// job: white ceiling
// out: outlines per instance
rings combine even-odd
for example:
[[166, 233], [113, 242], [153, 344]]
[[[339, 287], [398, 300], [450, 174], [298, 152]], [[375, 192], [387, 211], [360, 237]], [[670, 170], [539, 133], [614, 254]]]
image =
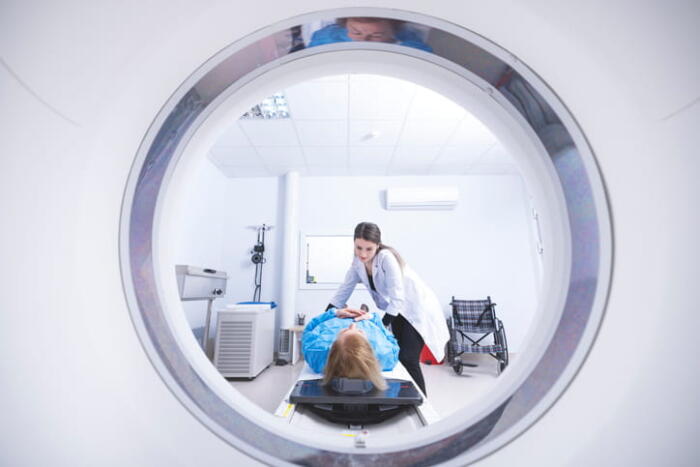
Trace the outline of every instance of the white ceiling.
[[430, 90], [405, 81], [382, 76], [354, 74], [321, 78], [301, 83], [283, 90], [289, 105], [291, 118], [274, 120], [238, 120], [232, 124], [210, 150], [209, 158], [228, 177], [253, 177], [281, 175], [293, 169], [307, 176], [354, 175], [440, 175], [502, 173], [515, 173], [516, 169], [509, 155], [488, 129], [477, 119], [460, 106]]

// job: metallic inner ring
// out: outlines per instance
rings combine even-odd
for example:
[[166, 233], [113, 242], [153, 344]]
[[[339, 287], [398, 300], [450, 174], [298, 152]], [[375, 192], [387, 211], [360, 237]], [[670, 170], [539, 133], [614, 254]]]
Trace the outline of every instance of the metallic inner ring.
[[[181, 400], [206, 426], [235, 446], [264, 461], [276, 460], [311, 465], [327, 465], [330, 459], [339, 464], [365, 464], [380, 462], [390, 465], [420, 465], [438, 463], [464, 456], [491, 441], [512, 427], [539, 404], [570, 363], [586, 329], [600, 324], [591, 320], [595, 297], [607, 293], [607, 272], [601, 266], [601, 242], [609, 240], [598, 213], [607, 213], [607, 203], [599, 197], [597, 206], [591, 179], [603, 186], [595, 169], [587, 169], [584, 158], [593, 158], [590, 148], [572, 143], [586, 138], [574, 138], [567, 129], [571, 145], [565, 150], [545, 144], [565, 196], [571, 239], [571, 269], [566, 301], [557, 329], [547, 349], [531, 374], [500, 406], [476, 422], [435, 442], [387, 454], [335, 452], [304, 445], [267, 430], [238, 412], [209, 388], [189, 362], [167, 324], [164, 308], [157, 290], [153, 258], [154, 214], [169, 165], [176, 163], [178, 152], [206, 114], [211, 111], [210, 104], [233, 84], [244, 82], [262, 67], [302, 53], [307, 55], [344, 47], [347, 43], [330, 44], [318, 49], [279, 48], [279, 44], [295, 37], [301, 27], [322, 20], [332, 21], [350, 14], [318, 13], [297, 18], [293, 27], [274, 26], [253, 35], [259, 39], [240, 41], [221, 51], [188, 80], [165, 106], [161, 115], [162, 124], [153, 126], [145, 138], [132, 173], [133, 192], [127, 192], [123, 209], [122, 236], [126, 236], [122, 257], [124, 282], [132, 318], [154, 365]], [[364, 9], [362, 15], [400, 20], [438, 37], [443, 48], [422, 52], [421, 58], [430, 61], [432, 56], [463, 66], [475, 75], [485, 79], [489, 66], [508, 65], [516, 79], [520, 79], [543, 103], [548, 101], [537, 90], [545, 86], [519, 62], [502, 49], [467, 30], [439, 20], [394, 10]], [[363, 48], [404, 53], [416, 54], [411, 45], [362, 43]], [[458, 61], [465, 50], [479, 53], [479, 67]], [[526, 109], [517, 108], [533, 127]], [[562, 122], [556, 112], [549, 108], [552, 119]]]

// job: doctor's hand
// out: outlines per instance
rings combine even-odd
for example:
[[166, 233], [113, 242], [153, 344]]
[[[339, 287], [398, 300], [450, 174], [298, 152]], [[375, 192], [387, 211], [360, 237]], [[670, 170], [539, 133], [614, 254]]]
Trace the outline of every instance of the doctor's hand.
[[[336, 309], [336, 317], [341, 318], [355, 318], [357, 321], [357, 318], [368, 313], [364, 312], [366, 311], [349, 308], [344, 308], [342, 309]], [[362, 318], [365, 319], [367, 318]]]
[[362, 312], [364, 313], [354, 318], [354, 321], [360, 321], [370, 319], [373, 317], [373, 313], [371, 312]]

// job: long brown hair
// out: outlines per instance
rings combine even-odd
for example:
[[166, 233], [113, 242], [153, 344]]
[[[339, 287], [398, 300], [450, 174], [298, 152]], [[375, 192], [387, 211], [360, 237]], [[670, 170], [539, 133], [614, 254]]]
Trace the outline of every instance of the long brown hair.
[[376, 224], [369, 222], [361, 222], [356, 227], [354, 233], [354, 240], [360, 239], [374, 243], [378, 245], [377, 253], [382, 250], [385, 249], [391, 252], [397, 260], [402, 270], [404, 269], [405, 263], [402, 257], [394, 248], [384, 244], [381, 241], [381, 232], [379, 228]]
[[381, 373], [381, 368], [372, 348], [367, 339], [359, 334], [353, 333], [345, 335], [340, 335], [332, 345], [325, 368], [323, 384], [328, 385], [335, 378], [341, 377], [368, 380], [379, 390], [383, 390], [388, 387]]

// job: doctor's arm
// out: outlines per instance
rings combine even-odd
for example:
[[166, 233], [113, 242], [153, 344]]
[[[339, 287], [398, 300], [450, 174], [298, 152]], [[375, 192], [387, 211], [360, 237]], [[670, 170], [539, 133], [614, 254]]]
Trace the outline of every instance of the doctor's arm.
[[354, 290], [356, 285], [362, 281], [352, 265], [347, 272], [343, 282], [338, 288], [327, 309], [331, 307], [338, 308], [344, 308], [348, 299]]

